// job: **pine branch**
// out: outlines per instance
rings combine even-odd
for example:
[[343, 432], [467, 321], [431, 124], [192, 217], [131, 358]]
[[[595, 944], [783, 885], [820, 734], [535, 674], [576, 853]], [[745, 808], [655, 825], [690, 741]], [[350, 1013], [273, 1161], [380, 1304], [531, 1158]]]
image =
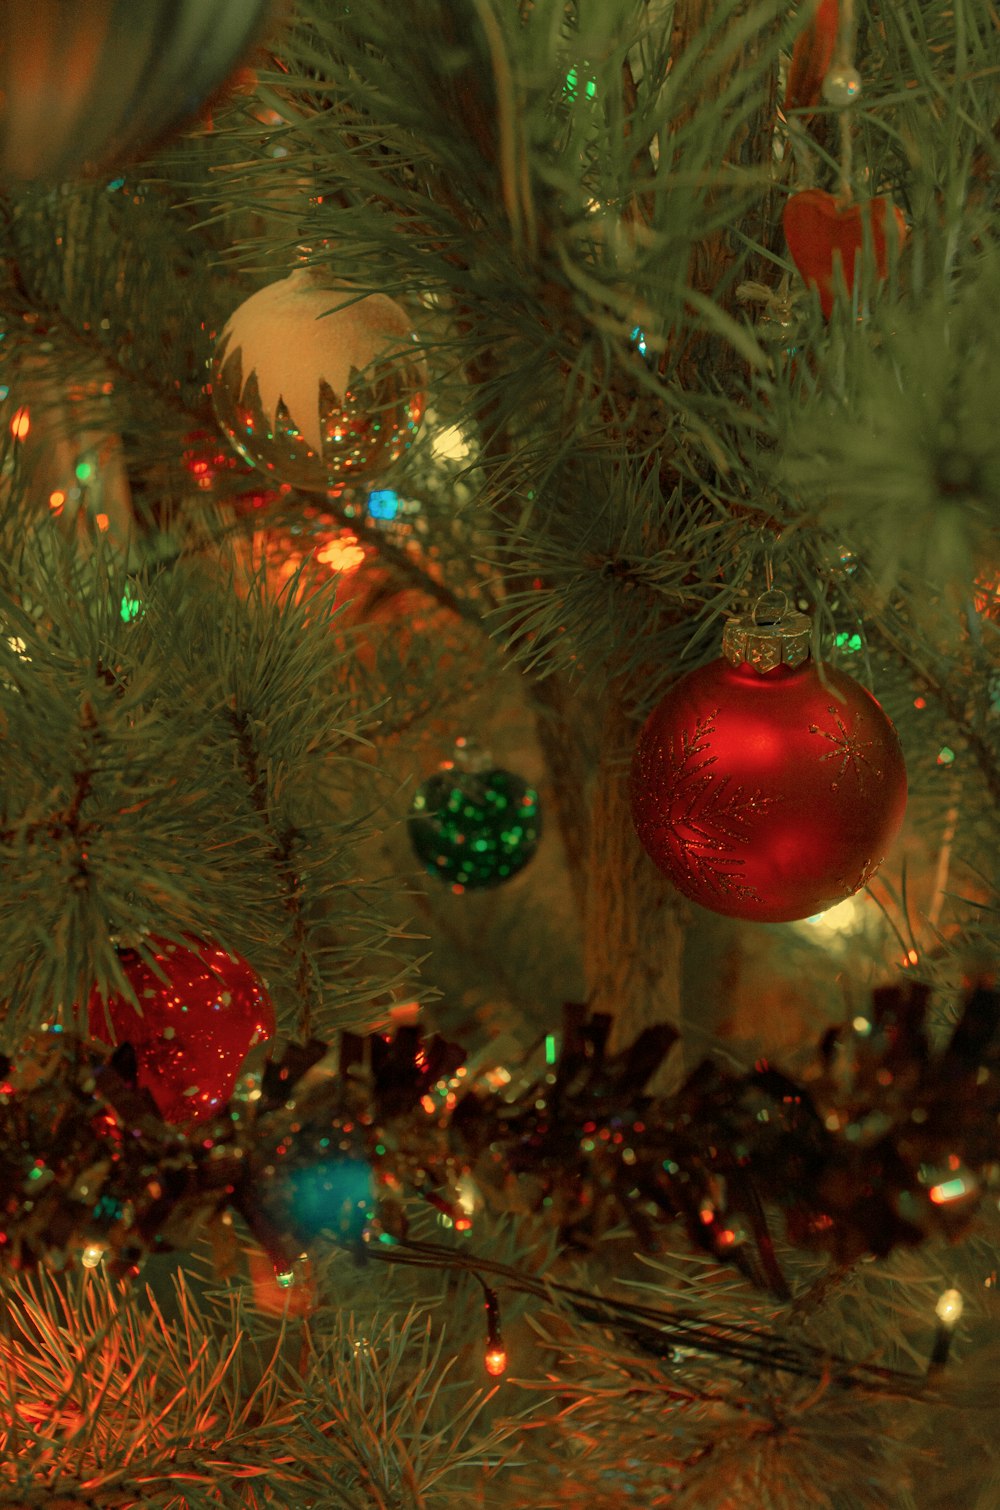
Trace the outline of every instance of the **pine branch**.
[[362, 519], [346, 513], [338, 504], [337, 499], [330, 499], [329, 504], [330, 512], [365, 544], [376, 552], [395, 575], [451, 613], [454, 617], [479, 629], [484, 629], [483, 614], [476, 604], [476, 597], [482, 596], [490, 603], [488, 586], [476, 584], [471, 595], [459, 595], [446, 583], [422, 567], [411, 551], [402, 545], [396, 545], [384, 531]]
[[294, 952], [297, 960], [296, 993], [299, 1003], [298, 1032], [307, 1038], [311, 1033], [316, 997], [309, 934], [303, 911], [301, 884], [294, 867], [294, 852], [297, 835], [292, 827], [287, 826], [279, 833], [275, 831], [266, 781], [260, 768], [259, 757], [251, 723], [245, 709], [232, 705], [227, 709], [239, 753], [239, 761], [253, 806], [268, 837], [271, 856], [281, 887], [284, 907], [289, 916]]
[[879, 621], [871, 629], [872, 638], [879, 642], [904, 666], [917, 687], [928, 694], [942, 707], [972, 755], [987, 791], [992, 799], [994, 812], [1000, 810], [1000, 762], [991, 744], [970, 717], [967, 702], [928, 667], [919, 650], [914, 650], [906, 636], [896, 632], [886, 621]]
[[88, 836], [96, 831], [96, 825], [82, 821], [82, 810], [93, 789], [97, 769], [94, 760], [101, 736], [93, 707], [89, 701], [84, 701], [77, 723], [83, 746], [78, 752], [81, 759], [72, 776], [72, 787], [67, 805], [41, 819], [22, 821], [11, 827], [0, 828], [0, 843], [18, 847], [46, 841], [60, 842], [66, 839], [78, 854], [76, 869], [78, 884], [86, 886], [86, 844]]
[[667, 1362], [688, 1350], [719, 1360], [730, 1359], [817, 1381], [834, 1380], [839, 1387], [884, 1391], [894, 1396], [914, 1398], [923, 1393], [925, 1381], [923, 1375], [856, 1363], [803, 1343], [787, 1343], [753, 1325], [705, 1321], [702, 1317], [679, 1308], [645, 1307], [547, 1278], [539, 1279], [486, 1257], [430, 1243], [401, 1239], [399, 1248], [369, 1248], [365, 1257], [381, 1262], [433, 1268], [454, 1268], [505, 1281], [512, 1290], [566, 1305], [571, 1312], [587, 1322], [614, 1328], [616, 1336], [635, 1346], [639, 1351]]

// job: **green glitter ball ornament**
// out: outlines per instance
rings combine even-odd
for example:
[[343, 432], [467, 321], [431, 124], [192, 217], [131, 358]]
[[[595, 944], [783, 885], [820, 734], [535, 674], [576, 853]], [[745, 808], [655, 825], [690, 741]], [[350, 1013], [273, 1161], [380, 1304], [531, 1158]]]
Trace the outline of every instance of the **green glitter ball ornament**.
[[511, 879], [529, 863], [537, 849], [542, 829], [538, 793], [516, 774], [494, 766], [489, 756], [471, 750], [467, 740], [456, 743], [455, 759], [447, 762], [417, 789], [407, 824], [413, 849], [427, 871], [447, 883], [455, 894], [495, 887]]

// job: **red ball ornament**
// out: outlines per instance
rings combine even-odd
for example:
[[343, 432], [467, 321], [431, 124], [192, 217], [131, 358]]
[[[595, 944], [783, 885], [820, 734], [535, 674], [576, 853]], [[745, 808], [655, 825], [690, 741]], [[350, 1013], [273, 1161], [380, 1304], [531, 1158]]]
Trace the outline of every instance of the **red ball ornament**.
[[142, 1011], [119, 992], [105, 999], [94, 989], [88, 1002], [90, 1034], [104, 1042], [132, 1044], [138, 1059], [138, 1084], [150, 1092], [165, 1122], [196, 1123], [213, 1115], [232, 1095], [242, 1062], [250, 1048], [274, 1035], [277, 1027], [273, 1005], [259, 977], [243, 959], [209, 943], [191, 940], [188, 946], [151, 938], [156, 969], [135, 950], [122, 950], [121, 963]]
[[649, 717], [640, 737], [631, 772], [632, 815], [640, 840], [652, 859], [684, 895], [715, 913], [762, 922], [782, 922], [814, 916], [861, 889], [877, 870], [902, 822], [906, 800], [906, 768], [894, 726], [871, 694], [847, 675], [826, 664], [821, 672], [809, 658], [810, 620], [792, 613], [767, 625], [746, 614], [729, 622], [724, 633], [723, 657], [684, 676]]

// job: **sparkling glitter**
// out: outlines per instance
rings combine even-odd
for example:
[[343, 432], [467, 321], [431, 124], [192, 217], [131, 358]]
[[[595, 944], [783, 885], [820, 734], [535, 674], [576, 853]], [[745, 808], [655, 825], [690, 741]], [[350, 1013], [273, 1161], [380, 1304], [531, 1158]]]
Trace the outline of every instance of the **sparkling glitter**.
[[484, 771], [443, 770], [430, 777], [417, 791], [410, 811], [409, 832], [414, 849], [429, 873], [451, 883], [454, 892], [494, 887], [516, 874], [530, 861], [537, 849], [541, 831], [538, 793], [517, 776], [500, 768]]

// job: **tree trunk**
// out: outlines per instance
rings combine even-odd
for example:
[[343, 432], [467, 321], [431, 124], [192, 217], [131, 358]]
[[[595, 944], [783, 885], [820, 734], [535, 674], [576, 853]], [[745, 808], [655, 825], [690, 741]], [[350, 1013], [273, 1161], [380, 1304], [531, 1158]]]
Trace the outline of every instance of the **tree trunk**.
[[[681, 896], [651, 862], [640, 845], [631, 820], [628, 792], [629, 766], [638, 730], [618, 705], [607, 707], [591, 805], [584, 940], [584, 966], [590, 1010], [609, 1013], [614, 1020], [610, 1046], [617, 1049], [632, 1041], [644, 1027], [668, 1021], [680, 1031], [683, 946], [689, 909]], [[654, 1083], [657, 1090], [667, 1089], [679, 1076], [683, 1057], [678, 1047]]]
[[[603, 709], [599, 754], [590, 810], [585, 908], [584, 963], [590, 1008], [613, 1016], [612, 1046], [622, 1047], [649, 1025], [666, 1021], [681, 1029], [683, 951], [691, 909], [645, 855], [632, 826], [628, 796], [628, 772], [638, 728], [625, 713], [621, 689]], [[723, 156], [730, 162], [765, 169], [770, 165], [777, 75], [775, 66], [767, 99], [735, 103]], [[743, 245], [720, 230], [693, 247], [689, 274], [692, 285], [734, 304], [734, 269], [743, 259]], [[717, 22], [712, 0], [680, 0], [672, 9], [672, 52], [679, 56]], [[720, 90], [743, 70], [752, 79], [756, 71], [745, 67], [767, 41], [770, 27], [748, 37], [743, 47], [727, 55], [724, 27], [716, 40], [721, 60], [716, 82]], [[720, 345], [703, 332], [696, 337], [677, 375], [699, 381], [698, 370], [704, 366], [707, 346]], [[749, 212], [745, 229], [751, 241], [762, 242], [771, 221], [766, 197]], [[712, 356], [714, 375], [741, 369], [742, 359], [724, 343]], [[678, 1047], [658, 1077], [656, 1089], [668, 1089], [680, 1076], [684, 1057]]]

